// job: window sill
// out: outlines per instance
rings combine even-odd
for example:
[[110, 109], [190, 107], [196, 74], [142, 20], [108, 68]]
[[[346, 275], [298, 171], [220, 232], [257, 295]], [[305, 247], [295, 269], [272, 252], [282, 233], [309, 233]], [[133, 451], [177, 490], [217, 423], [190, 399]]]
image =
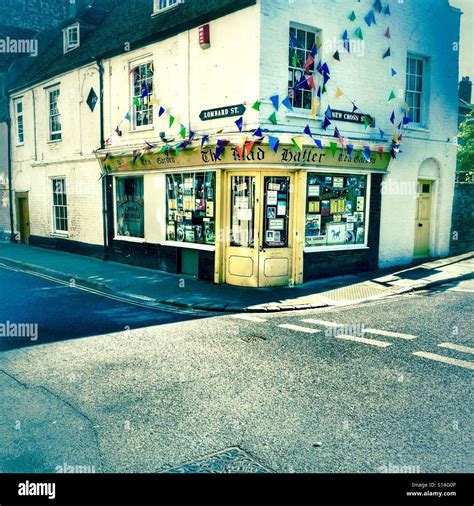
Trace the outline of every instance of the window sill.
[[151, 126], [141, 127], [130, 129], [129, 133], [139, 133], [145, 131], [150, 131], [155, 129], [154, 125]]
[[362, 244], [358, 245], [345, 245], [323, 246], [314, 246], [304, 247], [304, 253], [326, 252], [333, 251], [337, 251], [354, 250], [371, 249], [367, 245]]
[[113, 239], [117, 241], [125, 241], [139, 243], [144, 243], [146, 242], [145, 238], [142, 238], [130, 236], [114, 236], [114, 238]]
[[405, 130], [419, 132], [428, 133], [429, 135], [430, 131], [429, 128], [427, 128], [422, 126], [412, 125], [410, 124], [405, 127]]
[[51, 236], [49, 237], [65, 238], [69, 238], [69, 233], [67, 232], [55, 231], [48, 234]]
[[167, 246], [178, 247], [192, 249], [208, 251], [215, 251], [215, 246], [211, 245], [195, 243], [175, 241], [165, 241], [164, 245]]
[[288, 118], [293, 118], [309, 120], [316, 121], [320, 121], [324, 118], [323, 117], [322, 115], [317, 115], [317, 117], [313, 118], [310, 113], [310, 111], [306, 112], [299, 112], [295, 111], [293, 112], [289, 111], [291, 112], [287, 112], [285, 116]]
[[52, 144], [60, 142], [62, 142], [62, 137], [61, 139], [49, 140], [48, 139], [47, 144]]
[[20, 147], [24, 146], [24, 143], [18, 143], [17, 142], [16, 147]]

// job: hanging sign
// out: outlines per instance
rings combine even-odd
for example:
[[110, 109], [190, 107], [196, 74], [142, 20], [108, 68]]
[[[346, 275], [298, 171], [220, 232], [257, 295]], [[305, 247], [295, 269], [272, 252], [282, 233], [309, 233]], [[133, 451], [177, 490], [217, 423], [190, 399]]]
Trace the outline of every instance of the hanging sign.
[[370, 127], [375, 127], [375, 120], [370, 115], [366, 115], [354, 112], [337, 110], [332, 109], [331, 113], [331, 119], [338, 121], [340, 121], [361, 124], [365, 124], [365, 117], [370, 121]]
[[202, 121], [231, 117], [237, 116], [241, 116], [246, 112], [246, 108], [242, 103], [237, 105], [229, 106], [206, 110], [201, 111], [199, 116]]

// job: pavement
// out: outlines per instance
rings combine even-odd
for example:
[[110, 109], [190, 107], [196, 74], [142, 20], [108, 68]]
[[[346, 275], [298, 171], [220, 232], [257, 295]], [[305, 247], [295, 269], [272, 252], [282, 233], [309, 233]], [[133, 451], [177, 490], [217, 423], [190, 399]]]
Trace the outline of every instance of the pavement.
[[0, 244], [0, 262], [49, 275], [74, 283], [80, 283], [136, 299], [148, 304], [163, 304], [177, 307], [220, 312], [255, 312], [286, 311], [344, 305], [379, 299], [414, 291], [427, 289], [440, 284], [472, 278], [474, 271], [474, 252], [415, 264], [402, 269], [395, 268], [318, 280], [295, 286], [264, 288], [248, 288], [208, 283], [189, 276], [172, 274], [69, 253], [4, 242]]

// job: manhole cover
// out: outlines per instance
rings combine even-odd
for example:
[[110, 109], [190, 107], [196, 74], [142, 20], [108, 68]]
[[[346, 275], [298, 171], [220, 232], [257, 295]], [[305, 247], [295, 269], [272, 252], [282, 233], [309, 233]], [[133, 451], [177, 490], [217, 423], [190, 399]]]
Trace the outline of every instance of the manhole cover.
[[352, 300], [358, 300], [376, 296], [381, 294], [387, 290], [387, 288], [381, 287], [378, 284], [370, 282], [365, 282], [332, 290], [324, 293], [324, 296], [334, 300], [343, 300], [347, 301]]
[[208, 456], [191, 463], [184, 464], [178, 467], [164, 471], [164, 473], [271, 473], [272, 471], [262, 465], [240, 448], [235, 447], [224, 450]]

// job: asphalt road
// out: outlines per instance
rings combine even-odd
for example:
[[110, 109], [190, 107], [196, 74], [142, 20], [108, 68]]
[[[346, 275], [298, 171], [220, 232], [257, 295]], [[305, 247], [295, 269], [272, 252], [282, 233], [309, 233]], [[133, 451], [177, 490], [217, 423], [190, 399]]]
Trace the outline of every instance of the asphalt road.
[[[189, 463], [231, 447], [239, 447], [268, 470], [280, 472], [472, 472], [470, 408], [472, 404], [473, 282], [356, 306], [266, 315], [231, 315], [157, 308], [74, 287], [22, 272], [0, 269], [0, 323], [38, 323], [38, 338], [1, 337], [0, 379], [2, 419], [0, 423], [0, 465], [3, 472], [54, 472], [66, 464], [100, 472], [158, 472]], [[335, 332], [331, 323], [345, 326]]]

